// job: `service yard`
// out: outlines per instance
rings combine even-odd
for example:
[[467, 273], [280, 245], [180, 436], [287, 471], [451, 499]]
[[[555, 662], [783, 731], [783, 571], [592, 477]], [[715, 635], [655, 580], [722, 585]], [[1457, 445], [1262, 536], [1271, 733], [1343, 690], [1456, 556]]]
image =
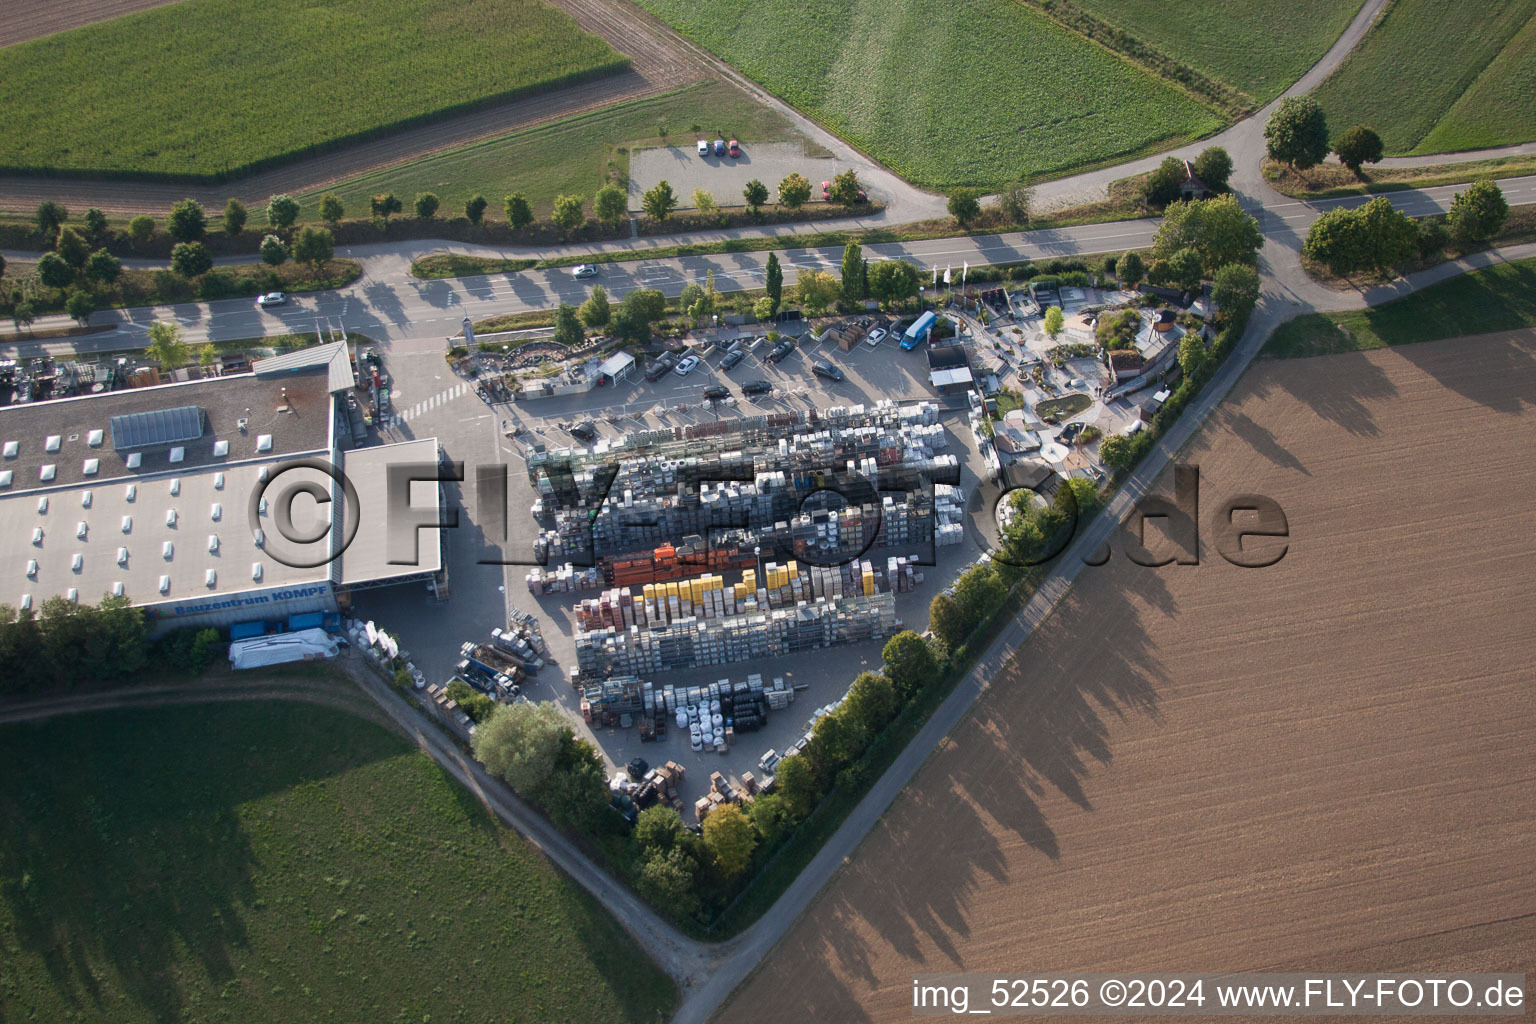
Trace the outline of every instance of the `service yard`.
[[[1117, 550], [1107, 567], [1084, 570], [1076, 587], [928, 763], [841, 872], [716, 1018], [719, 1022], [909, 1020], [914, 973], [965, 970], [1022, 974], [1194, 970], [1525, 970], [1536, 948], [1529, 839], [1536, 827], [1536, 705], [1529, 683], [1536, 638], [1528, 623], [1536, 542], [1528, 527], [1536, 470], [1527, 453], [1536, 380], [1536, 332], [1525, 331], [1255, 366], [1183, 453], [1200, 468], [1203, 557], [1200, 566], [1139, 567]], [[1271, 496], [1289, 517], [1289, 552], [1269, 569], [1238, 569], [1215, 553], [1208, 512], [1242, 491]]]

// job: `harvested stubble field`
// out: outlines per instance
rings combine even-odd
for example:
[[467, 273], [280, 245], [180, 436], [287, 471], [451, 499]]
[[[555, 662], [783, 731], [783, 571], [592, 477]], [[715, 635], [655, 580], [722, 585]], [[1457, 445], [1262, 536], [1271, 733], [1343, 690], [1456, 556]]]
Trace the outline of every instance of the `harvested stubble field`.
[[803, 110], [909, 180], [926, 187], [993, 186], [1012, 179], [1036, 177], [1131, 156], [1205, 135], [1222, 126], [1219, 115], [1013, 0], [961, 0], [943, 5], [930, 0], [830, 0], [810, 5], [781, 0], [642, 0], [641, 5], [796, 107]]
[[[1530, 837], [1536, 829], [1536, 698], [1529, 683], [1536, 642], [1530, 623], [1536, 538], [1529, 529], [1536, 465], [1529, 457], [1536, 378], [1536, 333], [1530, 330], [1255, 366], [1184, 454], [1201, 468], [1202, 565], [1142, 569], [1117, 552], [1105, 569], [1086, 569], [1063, 606], [1032, 638], [829, 887], [719, 1016], [720, 1022], [908, 1021], [914, 972], [1281, 971], [1531, 970], [1536, 954], [1536, 898], [1530, 890]], [[1272, 496], [1290, 517], [1290, 550], [1275, 567], [1246, 570], [1230, 566], [1213, 551], [1208, 519], [1223, 500], [1245, 491]]]
[[313, 5], [300, 0], [186, 0], [0, 50], [0, 81], [7, 82], [9, 100], [0, 110], [0, 137], [6, 140], [0, 170], [59, 171], [206, 179], [246, 172], [323, 147], [498, 99], [508, 99], [622, 68], [629, 63], [601, 39], [583, 32], [570, 16], [538, 0], [391, 0]]
[[1333, 133], [1355, 124], [1371, 124], [1381, 135], [1388, 155], [1448, 152], [1519, 143], [1536, 138], [1536, 69], [1531, 58], [1536, 51], [1536, 0], [1492, 0], [1474, 7], [1457, 0], [1395, 0], [1352, 53], [1313, 94], [1326, 113]]

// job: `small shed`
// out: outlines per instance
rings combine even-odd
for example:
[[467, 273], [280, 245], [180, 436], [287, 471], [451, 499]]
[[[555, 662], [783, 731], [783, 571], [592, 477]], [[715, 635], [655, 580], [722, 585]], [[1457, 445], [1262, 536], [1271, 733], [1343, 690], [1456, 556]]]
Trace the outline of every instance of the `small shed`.
[[1141, 373], [1144, 365], [1144, 360], [1140, 353], [1133, 350], [1114, 350], [1109, 353], [1109, 367], [1114, 385], [1130, 379]]
[[635, 356], [626, 352], [619, 352], [604, 360], [598, 368], [599, 383], [603, 385], [613, 384], [626, 378], [636, 364]]
[[1190, 161], [1184, 160], [1184, 166], [1186, 177], [1184, 181], [1180, 186], [1180, 197], [1184, 200], [1201, 200], [1211, 198], [1212, 192], [1203, 180], [1197, 176]]
[[930, 383], [937, 393], [944, 395], [959, 393], [970, 389], [973, 385], [973, 377], [969, 368], [962, 366], [949, 369], [935, 370], [930, 372]]

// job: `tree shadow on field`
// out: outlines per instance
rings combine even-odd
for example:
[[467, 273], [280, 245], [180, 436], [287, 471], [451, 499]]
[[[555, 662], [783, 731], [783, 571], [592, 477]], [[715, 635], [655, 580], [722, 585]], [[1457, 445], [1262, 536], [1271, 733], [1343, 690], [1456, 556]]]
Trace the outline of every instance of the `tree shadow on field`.
[[[812, 912], [820, 917], [815, 934], [797, 928], [772, 963], [793, 965], [793, 999], [786, 1001], [787, 1019], [868, 1021], [867, 990], [894, 979], [877, 975], [876, 959], [893, 953], [912, 963], [914, 973], [996, 969], [996, 965], [969, 960], [958, 944], [970, 935], [973, 905], [990, 882], [1009, 885], [1007, 895], [1021, 924], [1029, 919], [1031, 882], [1010, 869], [1096, 854], [1064, 846], [1042, 805], [1063, 795], [1082, 813], [1096, 810], [1085, 783], [1090, 773], [1113, 764], [1110, 728], [1140, 715], [1160, 721], [1159, 686], [1167, 677], [1146, 626], [1177, 617], [1177, 608], [1162, 574], [1194, 567], [1145, 568], [1128, 565], [1118, 545], [1109, 566], [1085, 569], [1076, 586], [992, 683], [970, 714], [957, 726]], [[1109, 571], [1114, 579], [1094, 580]]]
[[244, 916], [257, 900], [251, 821], [241, 811], [246, 802], [413, 749], [402, 737], [370, 723], [364, 727], [344, 712], [277, 701], [80, 715], [4, 728], [0, 769], [7, 781], [0, 791], [0, 900], [18, 951], [12, 966], [21, 975], [38, 971], [25, 962], [39, 959], [57, 1000], [80, 1014], [147, 1016], [166, 1022], [182, 1020], [188, 1008], [178, 979], [192, 959], [215, 986], [237, 979], [238, 952], [249, 945]]
[[[1527, 329], [1481, 338], [1463, 338], [1449, 344], [1436, 345], [1419, 343], [1396, 346], [1392, 351], [1451, 391], [1486, 408], [1503, 413], [1519, 413], [1536, 403], [1530, 384], [1536, 373], [1536, 331]], [[1532, 288], [1536, 293], [1536, 272], [1531, 272]], [[1489, 302], [1499, 301], [1496, 297], [1490, 297]]]
[[1224, 404], [1217, 408], [1203, 432], [1209, 437], [1214, 428], [1223, 428], [1232, 432], [1257, 452], [1279, 467], [1296, 470], [1307, 476], [1312, 475], [1305, 465], [1288, 449], [1281, 445], [1271, 430], [1255, 421], [1232, 405]]
[[[1295, 372], [1283, 365], [1264, 375], [1256, 376], [1252, 386], [1253, 393], [1260, 398], [1267, 397], [1270, 381], [1278, 385], [1325, 420], [1337, 424], [1356, 436], [1373, 437], [1381, 433], [1368, 404], [1396, 398], [1399, 392], [1386, 373], [1367, 353], [1357, 352], [1327, 356], [1320, 360], [1291, 361], [1298, 368]], [[1331, 379], [1320, 382], [1309, 370], [1315, 365], [1325, 368]]]

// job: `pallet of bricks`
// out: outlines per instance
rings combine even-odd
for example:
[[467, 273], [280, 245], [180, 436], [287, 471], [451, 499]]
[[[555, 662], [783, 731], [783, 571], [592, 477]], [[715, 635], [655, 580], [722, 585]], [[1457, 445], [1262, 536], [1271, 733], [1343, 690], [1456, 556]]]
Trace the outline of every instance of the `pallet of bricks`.
[[710, 774], [710, 787], [707, 793], [695, 801], [694, 809], [697, 820], [701, 823], [715, 809], [728, 804], [736, 804], [745, 809], [753, 803], [758, 792], [758, 786], [755, 778], [749, 771], [733, 783], [725, 778], [723, 774], [717, 771]]
[[535, 596], [600, 589], [605, 581], [601, 571], [595, 568], [578, 568], [568, 563], [552, 570], [535, 567], [525, 578], [529, 592]]
[[728, 678], [703, 686], [679, 687], [668, 684], [648, 691], [646, 708], [642, 714], [655, 717], [658, 722], [670, 720], [677, 729], [688, 731], [694, 750], [710, 749], [720, 753], [728, 752], [738, 732], [754, 732], [763, 727], [771, 709], [787, 707], [793, 699], [793, 691], [780, 676], [765, 686], [760, 675], [753, 674], [742, 682], [732, 683]]
[[590, 631], [609, 627], [620, 631], [633, 626], [661, 627], [687, 619], [719, 619], [781, 608], [789, 608], [818, 599], [869, 596], [882, 592], [909, 593], [922, 578], [908, 556], [886, 557], [881, 568], [871, 559], [850, 561], [836, 566], [802, 565], [794, 560], [783, 566], [767, 563], [760, 586], [756, 570], [744, 570], [742, 582], [728, 585], [720, 575], [707, 575], [688, 580], [644, 585], [639, 588], [615, 587], [577, 603], [573, 608], [579, 629]]
[[642, 627], [638, 624], [622, 629], [612, 626], [576, 632], [576, 676], [601, 679], [613, 675], [653, 675], [668, 671], [789, 655], [834, 645], [887, 638], [899, 630], [893, 595], [887, 591], [852, 597], [818, 598], [788, 607], [711, 619], [682, 615], [665, 626]]

